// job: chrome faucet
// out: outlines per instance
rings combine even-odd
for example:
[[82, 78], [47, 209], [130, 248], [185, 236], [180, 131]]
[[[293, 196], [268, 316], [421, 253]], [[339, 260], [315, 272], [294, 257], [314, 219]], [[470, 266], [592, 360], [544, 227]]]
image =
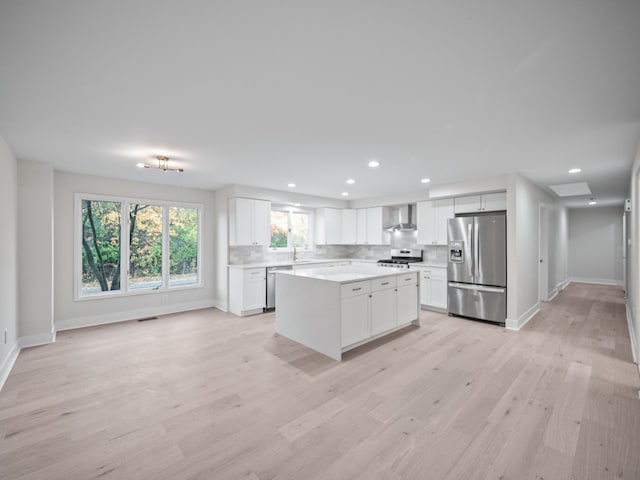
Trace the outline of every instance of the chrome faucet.
[[296, 262], [298, 260], [296, 246], [294, 246], [293, 249], [293, 262]]

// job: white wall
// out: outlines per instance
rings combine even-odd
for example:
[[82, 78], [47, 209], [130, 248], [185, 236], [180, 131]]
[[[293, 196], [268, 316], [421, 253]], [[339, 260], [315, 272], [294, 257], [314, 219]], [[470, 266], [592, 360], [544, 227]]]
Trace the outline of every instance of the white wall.
[[[215, 269], [215, 194], [211, 191], [119, 180], [108, 178], [56, 172], [54, 177], [55, 249], [54, 277], [55, 281], [55, 325], [58, 330], [131, 319], [198, 308], [213, 306]], [[203, 204], [202, 239], [202, 255], [201, 260], [203, 287], [197, 288], [119, 297], [74, 301], [74, 235], [78, 234], [74, 221], [74, 193], [101, 194], [145, 199], [196, 203]], [[151, 175], [164, 173], [149, 171]]]
[[21, 346], [30, 346], [53, 342], [56, 337], [53, 323], [53, 252], [54, 245], [53, 218], [53, 180], [54, 174], [52, 166], [47, 163], [20, 160], [18, 164], [18, 235], [20, 240], [18, 247], [18, 265], [19, 333]]
[[573, 281], [581, 281], [597, 283], [623, 284], [622, 233], [622, 223], [623, 207], [603, 207], [601, 208], [591, 208], [571, 209], [569, 215], [569, 275]]
[[433, 199], [456, 196], [469, 195], [498, 191], [504, 191], [509, 183], [510, 177], [506, 175], [500, 175], [498, 176], [475, 179], [449, 184], [435, 185], [429, 188], [429, 198]]
[[[0, 228], [0, 390], [3, 385], [17, 356], [19, 350], [18, 343], [17, 271], [17, 240], [18, 232], [17, 215], [18, 193], [17, 162], [9, 146], [0, 134], [0, 198], [0, 204], [3, 210], [2, 221], [2, 228]], [[4, 335], [5, 330], [7, 334], [7, 340], [5, 344]]]
[[640, 281], [639, 283], [640, 275], [640, 143], [639, 145], [634, 160], [630, 182], [631, 211], [628, 217], [630, 220], [627, 226], [628, 243], [627, 244], [627, 283], [625, 287], [627, 298], [627, 317], [629, 325], [631, 341], [634, 354], [634, 360], [638, 363], [640, 352], [639, 353], [640, 341]]
[[549, 270], [548, 281], [550, 292], [563, 287], [567, 278], [567, 248], [566, 208], [523, 176], [514, 173], [508, 177], [507, 198], [507, 242], [508, 246], [507, 259], [508, 294], [507, 301], [507, 328], [520, 329], [539, 309], [539, 227], [540, 205], [545, 206], [549, 211], [549, 236], [548, 240], [549, 250], [548, 257], [554, 261]]

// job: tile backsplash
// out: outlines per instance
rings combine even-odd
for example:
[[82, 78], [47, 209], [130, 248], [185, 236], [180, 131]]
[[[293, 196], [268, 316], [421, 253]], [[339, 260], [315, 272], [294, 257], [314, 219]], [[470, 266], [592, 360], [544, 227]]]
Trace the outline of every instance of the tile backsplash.
[[[299, 250], [297, 254], [298, 258], [304, 260], [344, 258], [356, 258], [374, 260], [390, 258], [390, 248], [422, 248], [424, 261], [439, 264], [447, 264], [447, 246], [430, 246], [417, 244], [414, 232], [400, 232], [392, 235], [391, 246], [382, 245], [318, 245], [312, 250]], [[241, 264], [268, 263], [286, 261], [291, 261], [293, 256], [292, 252], [276, 252], [262, 246], [231, 246], [229, 250], [229, 264]]]

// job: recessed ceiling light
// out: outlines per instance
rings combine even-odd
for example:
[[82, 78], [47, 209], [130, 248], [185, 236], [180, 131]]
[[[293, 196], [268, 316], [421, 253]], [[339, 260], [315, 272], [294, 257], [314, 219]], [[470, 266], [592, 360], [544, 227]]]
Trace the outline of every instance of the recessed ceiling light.
[[421, 181], [421, 183], [429, 183], [431, 180], [428, 178], [422, 178]]
[[293, 206], [298, 207], [302, 206], [301, 205], [300, 203], [294, 203]]
[[573, 174], [582, 172], [581, 171], [581, 169], [579, 168], [573, 168], [569, 170], [568, 173]]
[[296, 186], [296, 184], [294, 183], [289, 183], [287, 186], [290, 188], [295, 188]]
[[369, 167], [374, 168], [379, 166], [381, 164], [376, 160], [371, 160], [368, 164]]
[[350, 194], [347, 192], [342, 192], [342, 196], [347, 196]]
[[348, 184], [354, 184], [355, 182], [355, 180], [353, 179], [349, 179], [345, 182]]
[[145, 164], [141, 162], [142, 163], [137, 163], [136, 165], [137, 167], [143, 169], [141, 168], [145, 168]]

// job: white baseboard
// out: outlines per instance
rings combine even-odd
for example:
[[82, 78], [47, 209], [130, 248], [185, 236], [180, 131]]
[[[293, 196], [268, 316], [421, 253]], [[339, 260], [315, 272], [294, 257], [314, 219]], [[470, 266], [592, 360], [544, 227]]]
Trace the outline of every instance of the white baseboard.
[[640, 371], [640, 364], [638, 360], [637, 339], [636, 333], [634, 327], [633, 318], [629, 303], [627, 301], [626, 306], [626, 316], [629, 332], [631, 346], [634, 363], [638, 364], [638, 367]]
[[158, 315], [163, 315], [211, 307], [215, 306], [213, 300], [202, 300], [202, 301], [182, 303], [165, 306], [155, 306], [147, 308], [132, 310], [128, 310], [121, 312], [114, 312], [98, 315], [72, 318], [55, 322], [56, 331], [61, 331], [127, 321]]
[[586, 283], [608, 285], [623, 286], [623, 281], [619, 280], [599, 278], [581, 277], [570, 277], [569, 282], [572, 283]]
[[53, 331], [43, 334], [39, 334], [20, 337], [18, 340], [20, 348], [26, 348], [49, 344], [55, 342], [56, 334], [56, 330], [51, 330]]
[[560, 286], [560, 290], [564, 290], [570, 283], [570, 278], [566, 278], [564, 281], [559, 284]]
[[0, 366], [0, 391], [1, 391], [16, 361], [21, 349], [17, 341], [13, 346], [4, 360]]
[[547, 298], [549, 299], [546, 301], [550, 302], [558, 295], [559, 291], [560, 291], [558, 287], [557, 287], [552, 290], [552, 291], [548, 293]]
[[228, 305], [226, 301], [227, 300], [215, 299], [214, 298], [213, 305], [214, 307], [224, 312], [228, 312]]
[[506, 329], [517, 331], [521, 329], [525, 324], [539, 312], [539, 303], [536, 303], [516, 320], [510, 319], [506, 319], [505, 326]]

